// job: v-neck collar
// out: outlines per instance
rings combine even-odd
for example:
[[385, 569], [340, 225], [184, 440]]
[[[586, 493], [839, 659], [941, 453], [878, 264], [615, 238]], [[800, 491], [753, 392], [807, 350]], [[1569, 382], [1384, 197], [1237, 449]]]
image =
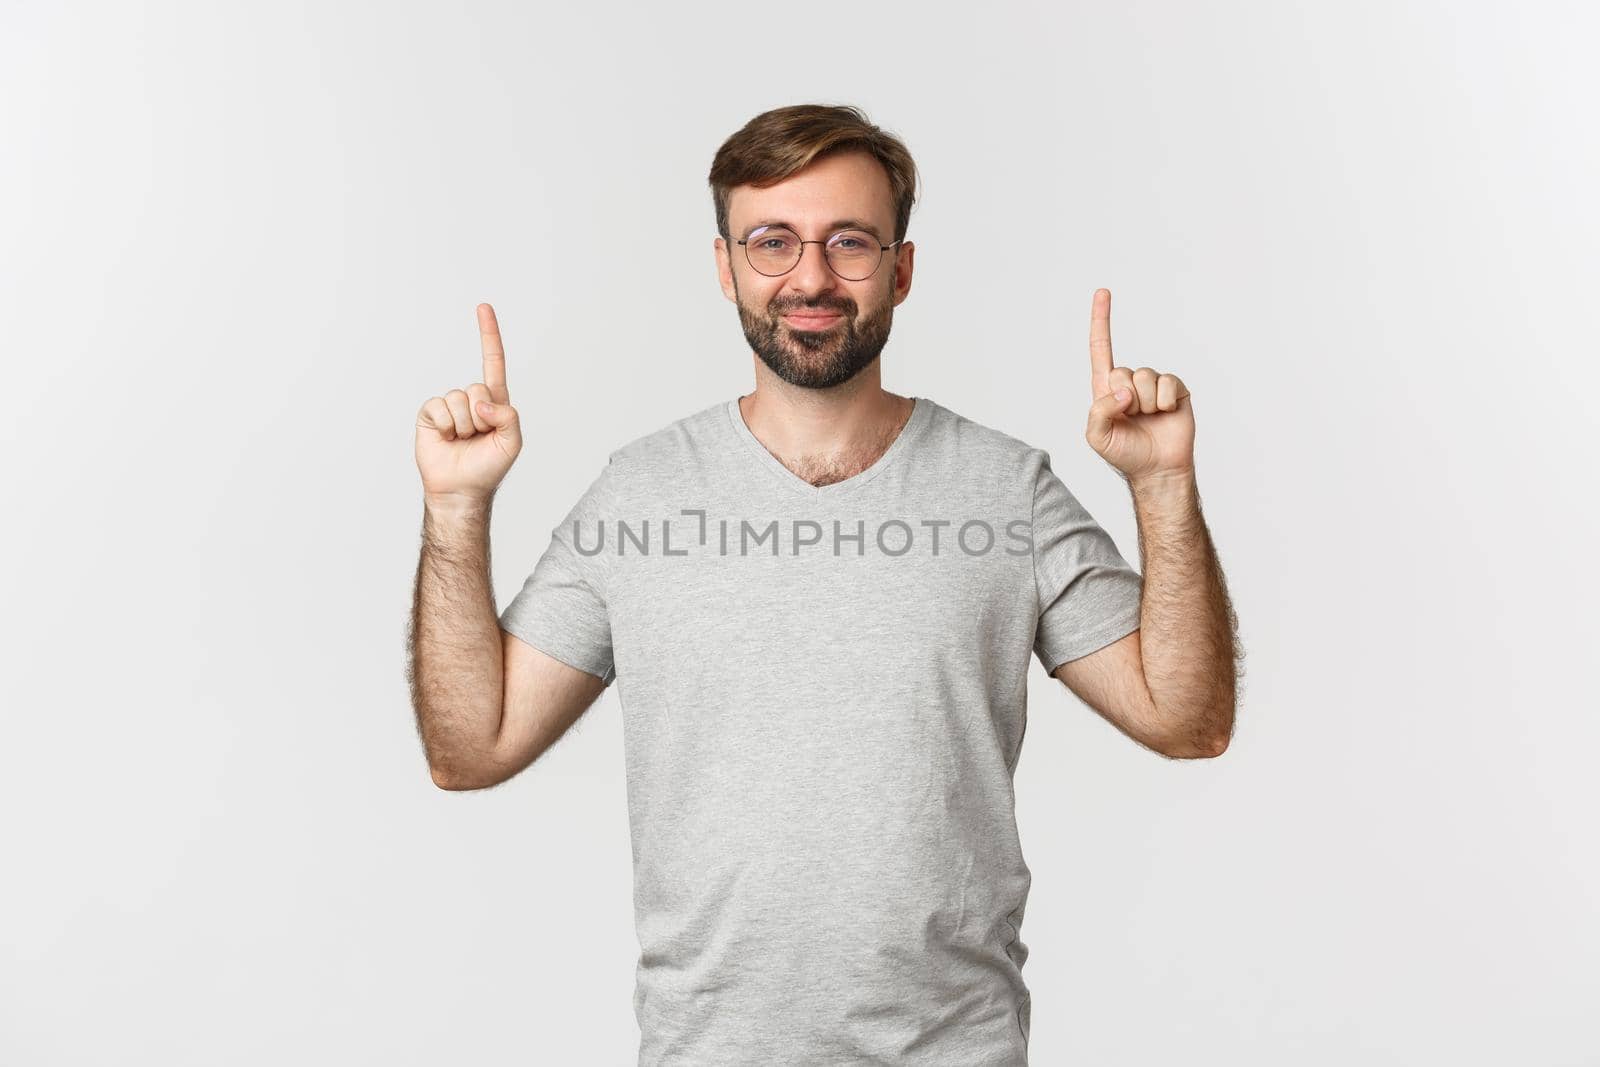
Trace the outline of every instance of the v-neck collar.
[[853, 492], [869, 482], [893, 463], [931, 416], [932, 402], [928, 398], [912, 397], [914, 404], [912, 412], [896, 437], [874, 463], [849, 478], [822, 486], [814, 486], [783, 465], [755, 436], [744, 420], [739, 404], [739, 396], [726, 403], [726, 409], [735, 434], [764, 466], [794, 491], [809, 499], [829, 499]]

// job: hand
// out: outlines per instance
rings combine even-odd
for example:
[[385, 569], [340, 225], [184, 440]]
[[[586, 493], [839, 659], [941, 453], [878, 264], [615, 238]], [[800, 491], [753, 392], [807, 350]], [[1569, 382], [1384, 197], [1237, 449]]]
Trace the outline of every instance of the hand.
[[483, 504], [488, 503], [523, 446], [518, 413], [510, 404], [506, 383], [504, 354], [495, 314], [489, 303], [476, 307], [482, 347], [483, 381], [429, 399], [417, 416], [416, 458], [428, 501]]
[[[1142, 366], [1136, 370], [1114, 366], [1110, 330], [1110, 290], [1100, 289], [1094, 294], [1091, 313], [1090, 348], [1092, 402], [1085, 436], [1092, 448], [1131, 482], [1193, 473], [1195, 428], [1189, 391], [1177, 376]], [[1119, 389], [1127, 392], [1121, 401], [1114, 395]]]

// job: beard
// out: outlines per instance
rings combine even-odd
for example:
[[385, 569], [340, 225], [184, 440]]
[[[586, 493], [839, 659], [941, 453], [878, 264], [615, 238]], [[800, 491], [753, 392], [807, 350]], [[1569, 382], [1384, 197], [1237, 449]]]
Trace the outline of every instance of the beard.
[[[759, 358], [784, 381], [803, 388], [824, 389], [849, 381], [878, 358], [889, 337], [894, 307], [889, 301], [871, 315], [859, 319], [853, 300], [827, 298], [816, 304], [792, 301], [769, 306], [765, 313], [756, 313], [745, 306], [735, 281], [736, 303], [745, 338]], [[822, 330], [798, 330], [783, 320], [782, 315], [801, 309], [834, 312], [842, 316], [840, 321]]]

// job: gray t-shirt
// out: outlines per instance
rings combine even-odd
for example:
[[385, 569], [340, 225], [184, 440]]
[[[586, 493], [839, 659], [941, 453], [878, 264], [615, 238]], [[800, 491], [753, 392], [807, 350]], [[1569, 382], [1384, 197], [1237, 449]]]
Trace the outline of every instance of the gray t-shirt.
[[557, 659], [617, 685], [623, 723], [638, 943], [635, 996], [640, 1065], [871, 1064], [1025, 1065], [1031, 1008], [1020, 929], [1031, 880], [1014, 822], [1013, 775], [1024, 736], [1030, 655], [1049, 671], [1138, 629], [1142, 578], [1051, 469], [1048, 454], [922, 397], [889, 449], [869, 468], [839, 483], [815, 488], [783, 466], [747, 428], [736, 399], [717, 403], [619, 448], [565, 519], [500, 622], [506, 630]]

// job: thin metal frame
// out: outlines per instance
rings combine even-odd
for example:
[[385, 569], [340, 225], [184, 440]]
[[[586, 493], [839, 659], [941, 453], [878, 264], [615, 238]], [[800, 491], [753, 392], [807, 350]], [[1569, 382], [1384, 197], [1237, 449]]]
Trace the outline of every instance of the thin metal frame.
[[[884, 251], [904, 243], [904, 239], [898, 239], [888, 244], [880, 244], [880, 258], [869, 273], [861, 278], [850, 278], [841, 274], [834, 268], [826, 255], [828, 243], [843, 233], [859, 233], [877, 239], [871, 234], [859, 229], [849, 228], [838, 231], [825, 240], [801, 240], [796, 232], [786, 227], [760, 227], [734, 242], [744, 247], [748, 266], [764, 277], [781, 277], [793, 271], [803, 259], [805, 244], [823, 244], [823, 258], [828, 269], [842, 279], [852, 281], [864, 281], [870, 279], [881, 266]], [[800, 252], [792, 266], [779, 274], [768, 274], [755, 267], [749, 256], [748, 242], [760, 231], [782, 229], [795, 235], [800, 247]]]

